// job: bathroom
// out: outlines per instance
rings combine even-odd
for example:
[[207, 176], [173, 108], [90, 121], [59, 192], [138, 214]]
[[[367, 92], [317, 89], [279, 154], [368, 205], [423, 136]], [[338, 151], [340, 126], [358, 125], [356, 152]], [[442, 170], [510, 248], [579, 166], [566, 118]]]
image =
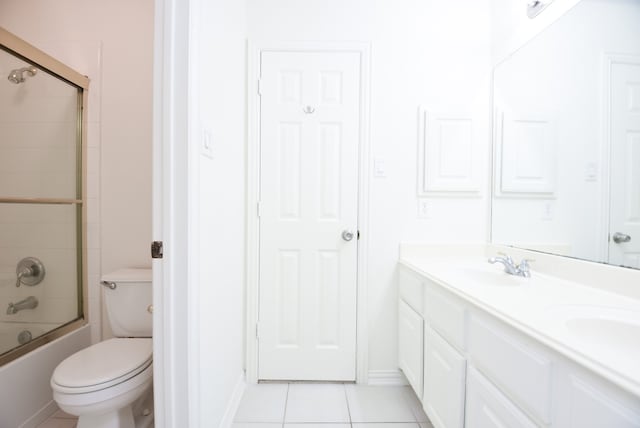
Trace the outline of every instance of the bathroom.
[[[407, 383], [398, 369], [398, 260], [400, 243], [440, 244], [454, 252], [459, 244], [485, 245], [492, 237], [492, 68], [576, 5], [576, 0], [556, 0], [534, 19], [527, 18], [527, 1], [505, 0], [438, 2], [429, 0], [391, 1], [327, 1], [255, 0], [106, 2], [67, 0], [53, 4], [29, 0], [0, 2], [0, 26], [89, 77], [87, 132], [87, 326], [73, 333], [73, 340], [47, 357], [23, 369], [45, 379], [44, 383], [21, 381], [20, 373], [0, 369], [0, 414], [12, 428], [51, 414], [49, 379], [57, 364], [76, 350], [111, 337], [101, 296], [101, 276], [124, 267], [151, 267], [149, 243], [164, 240], [164, 259], [154, 261], [154, 355], [155, 419], [158, 426], [202, 426], [229, 426], [243, 391], [256, 382], [251, 336], [255, 329], [257, 297], [251, 287], [256, 257], [251, 214], [255, 213], [255, 156], [250, 149], [255, 141], [257, 54], [261, 47], [289, 43], [341, 43], [363, 52], [369, 66], [367, 76], [366, 147], [361, 206], [366, 215], [358, 218], [359, 242], [367, 256], [359, 264], [357, 380], [359, 384], [398, 385]], [[472, 145], [463, 151], [473, 172], [460, 192], [418, 192], [420, 126], [435, 113], [472, 120]]]

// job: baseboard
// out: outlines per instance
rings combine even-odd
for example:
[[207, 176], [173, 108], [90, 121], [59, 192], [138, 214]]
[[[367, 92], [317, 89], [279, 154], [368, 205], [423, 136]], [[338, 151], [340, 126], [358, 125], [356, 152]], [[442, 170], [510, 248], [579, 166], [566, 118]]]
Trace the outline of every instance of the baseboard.
[[57, 404], [52, 400], [44, 406], [32, 416], [20, 425], [20, 428], [35, 428], [55, 413], [58, 409]]
[[397, 385], [395, 386], [409, 385], [403, 373], [398, 369], [396, 370], [373, 370], [369, 371], [368, 376], [368, 384], [371, 385]]
[[239, 406], [246, 387], [245, 373], [242, 371], [237, 382], [226, 410], [224, 415], [220, 424], [220, 428], [231, 428], [234, 418]]

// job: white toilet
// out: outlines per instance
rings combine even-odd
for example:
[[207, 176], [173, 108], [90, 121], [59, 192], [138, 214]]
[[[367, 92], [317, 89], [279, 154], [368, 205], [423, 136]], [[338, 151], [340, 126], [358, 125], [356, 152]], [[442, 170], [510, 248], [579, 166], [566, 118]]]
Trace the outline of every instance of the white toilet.
[[103, 277], [105, 305], [112, 330], [116, 337], [93, 345], [70, 356], [59, 364], [52, 375], [51, 384], [54, 399], [62, 410], [79, 417], [77, 428], [137, 428], [153, 426], [152, 403], [152, 287], [151, 282], [152, 274], [150, 269], [122, 269]]

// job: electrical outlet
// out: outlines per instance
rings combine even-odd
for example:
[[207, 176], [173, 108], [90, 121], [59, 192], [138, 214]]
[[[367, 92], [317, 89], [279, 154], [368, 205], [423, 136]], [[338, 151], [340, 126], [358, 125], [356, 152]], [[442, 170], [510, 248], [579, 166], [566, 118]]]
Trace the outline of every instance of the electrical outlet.
[[418, 218], [429, 218], [429, 210], [430, 206], [429, 205], [429, 201], [423, 199], [419, 199], [421, 200], [418, 200]]
[[545, 221], [549, 221], [553, 220], [554, 214], [554, 205], [552, 201], [546, 201], [544, 204], [543, 209], [542, 220]]

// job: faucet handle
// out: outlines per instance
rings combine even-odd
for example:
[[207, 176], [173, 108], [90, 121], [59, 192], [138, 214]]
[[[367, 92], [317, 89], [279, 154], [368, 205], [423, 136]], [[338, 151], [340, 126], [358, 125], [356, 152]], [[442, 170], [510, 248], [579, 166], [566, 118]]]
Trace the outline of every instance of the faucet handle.
[[513, 260], [511, 256], [504, 252], [500, 251], [496, 253], [497, 254], [504, 257], [507, 261], [512, 262], [513, 262]]
[[531, 262], [535, 262], [535, 260], [533, 259], [522, 259], [520, 263], [517, 267], [517, 270], [523, 275], [521, 276], [527, 277], [527, 278], [531, 276], [529, 263]]

